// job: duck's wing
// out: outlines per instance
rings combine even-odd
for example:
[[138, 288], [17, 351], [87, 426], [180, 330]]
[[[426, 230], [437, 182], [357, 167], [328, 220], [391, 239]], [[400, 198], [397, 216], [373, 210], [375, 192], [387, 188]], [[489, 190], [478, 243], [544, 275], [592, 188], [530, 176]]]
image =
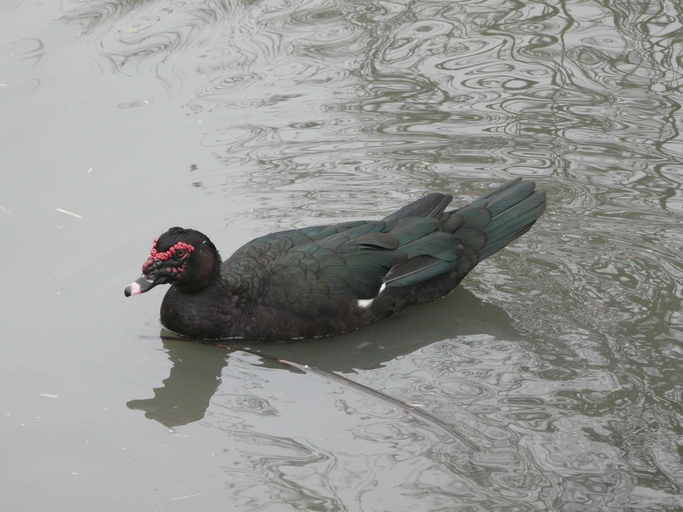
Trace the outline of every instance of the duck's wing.
[[[301, 258], [308, 261], [314, 267], [321, 263], [307, 255], [318, 250], [318, 242], [321, 248], [333, 252], [342, 246], [345, 253], [356, 251], [354, 245], [348, 243], [361, 234], [391, 230], [407, 218], [420, 217], [438, 218], [452, 199], [450, 195], [431, 193], [401, 208], [381, 221], [354, 221], [295, 229], [273, 233], [256, 238], [240, 248], [227, 260], [222, 264], [221, 275], [230, 286], [248, 300], [257, 300], [262, 294], [266, 279], [272, 272], [274, 265], [278, 262], [278, 270], [283, 271], [300, 266], [295, 260]], [[376, 279], [373, 275], [372, 285], [365, 284], [362, 289], [374, 288]], [[365, 243], [366, 249], [372, 242], [366, 235]], [[375, 238], [374, 243], [382, 244], [380, 238]], [[305, 265], [302, 271], [306, 271]]]
[[451, 234], [438, 231], [439, 224], [437, 219], [428, 217], [406, 217], [393, 227], [384, 221], [367, 223], [311, 243], [292, 248], [278, 260], [265, 280], [260, 300], [262, 304], [312, 317], [319, 315], [334, 315], [336, 309], [362, 299], [371, 299], [377, 296], [383, 283], [392, 285], [389, 279], [403, 285], [420, 282], [446, 272], [455, 267], [462, 245]]

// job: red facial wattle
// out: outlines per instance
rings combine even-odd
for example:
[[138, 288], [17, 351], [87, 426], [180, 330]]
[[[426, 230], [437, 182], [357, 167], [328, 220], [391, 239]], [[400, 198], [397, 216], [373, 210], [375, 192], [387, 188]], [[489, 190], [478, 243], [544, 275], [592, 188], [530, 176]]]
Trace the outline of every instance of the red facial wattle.
[[128, 297], [148, 291], [158, 284], [163, 284], [171, 282], [180, 277], [186, 269], [187, 265], [187, 261], [191, 254], [196, 249], [193, 245], [183, 242], [177, 242], [165, 251], [159, 251], [157, 248], [157, 240], [155, 240], [151, 249], [150, 255], [142, 266], [143, 275], [124, 289], [124, 295]]
[[[150, 251], [150, 255], [142, 266], [142, 270], [143, 274], [147, 274], [155, 263], [164, 262], [178, 256], [179, 261], [184, 262], [196, 248], [192, 245], [184, 242], [177, 242], [165, 251], [158, 251], [157, 246], [158, 240], [155, 240]], [[174, 273], [178, 273], [181, 269], [178, 267], [171, 267], [168, 270]]]

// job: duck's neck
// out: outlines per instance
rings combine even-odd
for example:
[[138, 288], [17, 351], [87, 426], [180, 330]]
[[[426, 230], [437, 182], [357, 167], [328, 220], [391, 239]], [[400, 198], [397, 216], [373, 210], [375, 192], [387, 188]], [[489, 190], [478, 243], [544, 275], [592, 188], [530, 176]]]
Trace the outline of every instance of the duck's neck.
[[221, 262], [220, 255], [215, 247], [201, 246], [188, 264], [187, 274], [191, 277], [186, 280], [180, 280], [176, 282], [174, 286], [183, 293], [188, 294], [198, 293], [209, 288], [212, 285], [220, 283], [220, 270]]

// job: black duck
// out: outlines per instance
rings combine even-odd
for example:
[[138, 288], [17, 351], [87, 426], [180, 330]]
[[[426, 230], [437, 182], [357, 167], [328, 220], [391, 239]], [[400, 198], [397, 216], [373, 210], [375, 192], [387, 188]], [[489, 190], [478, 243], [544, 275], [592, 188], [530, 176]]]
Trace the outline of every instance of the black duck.
[[536, 190], [533, 182], [513, 180], [460, 209], [444, 211], [453, 198], [448, 194], [431, 193], [378, 221], [355, 221], [290, 230], [261, 236], [244, 245], [222, 264], [218, 250], [207, 236], [196, 230], [172, 227], [158, 238], [142, 268], [143, 275], [124, 290], [126, 296], [144, 293], [159, 284], [172, 284], [161, 305], [161, 323], [179, 334], [200, 338], [294, 339], [336, 335], [354, 330], [391, 315], [412, 304], [431, 301], [447, 294], [481, 261], [498, 251], [530, 229], [545, 209], [545, 193]]

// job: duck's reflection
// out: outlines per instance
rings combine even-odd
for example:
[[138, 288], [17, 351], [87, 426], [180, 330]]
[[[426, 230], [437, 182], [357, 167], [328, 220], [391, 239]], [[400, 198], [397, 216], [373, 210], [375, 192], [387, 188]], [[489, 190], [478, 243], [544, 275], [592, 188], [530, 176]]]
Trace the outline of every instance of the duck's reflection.
[[220, 384], [222, 369], [227, 365], [227, 356], [225, 352], [202, 344], [182, 340], [161, 338], [172, 364], [168, 378], [162, 381], [162, 386], [154, 389], [153, 398], [132, 400], [126, 404], [131, 409], [144, 411], [147, 418], [153, 419], [170, 428], [194, 422], [203, 418], [209, 405], [210, 400]]
[[499, 307], [482, 301], [467, 289], [458, 288], [454, 293], [436, 302], [410, 308], [396, 316], [348, 335], [299, 343], [273, 343], [254, 347], [257, 352], [276, 358], [289, 360], [333, 372], [349, 373], [358, 370], [374, 369], [395, 358], [412, 352], [437, 341], [452, 339], [455, 344], [458, 337], [476, 334], [487, 334], [497, 338], [510, 340], [520, 338], [506, 312]]
[[[270, 343], [250, 346], [251, 350], [263, 355], [262, 366], [288, 368], [276, 360], [284, 359], [315, 367], [323, 371], [348, 373], [358, 369], [374, 369], [389, 361], [440, 340], [451, 339], [456, 343], [459, 336], [486, 334], [503, 339], [519, 338], [506, 312], [496, 306], [482, 301], [466, 289], [460, 288], [448, 297], [438, 302], [409, 309], [400, 315], [351, 334], [333, 338], [293, 343]], [[153, 419], [168, 427], [184, 425], [203, 418], [213, 395], [221, 384], [221, 372], [228, 362], [230, 351], [244, 349], [244, 345], [211, 345], [163, 337], [162, 341], [172, 363], [169, 376], [160, 388], [154, 388], [154, 398], [132, 400], [127, 403], [129, 408], [144, 411], [147, 418]]]

